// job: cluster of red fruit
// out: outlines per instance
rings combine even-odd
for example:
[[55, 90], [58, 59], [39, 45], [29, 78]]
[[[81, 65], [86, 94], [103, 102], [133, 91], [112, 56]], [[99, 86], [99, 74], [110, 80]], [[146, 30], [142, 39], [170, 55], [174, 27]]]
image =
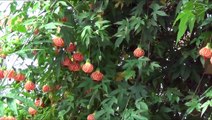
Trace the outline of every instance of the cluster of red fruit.
[[13, 79], [18, 82], [25, 80], [25, 75], [21, 73], [16, 73], [13, 69], [11, 70], [0, 70], [0, 79], [6, 78], [11, 79]]
[[0, 117], [0, 120], [15, 120], [17, 119], [12, 116], [3, 116], [5, 117]]
[[210, 46], [211, 43], [208, 43], [207, 45], [199, 50], [199, 54], [203, 57], [205, 58], [203, 59], [210, 59], [210, 63], [212, 64], [212, 48]]
[[[104, 75], [97, 69], [97, 70], [93, 72], [94, 68], [94, 67], [90, 62], [88, 59], [81, 67], [80, 63], [84, 61], [84, 57], [82, 53], [74, 51], [76, 50], [76, 45], [74, 43], [70, 43], [68, 47], [66, 48], [66, 52], [69, 53], [73, 53], [71, 60], [70, 58], [66, 56], [62, 62], [62, 65], [66, 67], [68, 67], [69, 70], [73, 72], [76, 72], [81, 70], [87, 74], [90, 74], [91, 73], [90, 77], [95, 81], [101, 81], [103, 79]], [[55, 37], [51, 40], [53, 40], [54, 46], [56, 46], [58, 48], [64, 47], [64, 40], [61, 38], [59, 37]]]
[[[35, 88], [35, 84], [33, 82], [29, 81], [27, 81], [27, 83], [25, 85], [25, 89], [28, 90], [34, 90]], [[34, 103], [36, 107], [45, 107], [45, 105], [43, 101], [41, 100], [43, 99], [37, 98]], [[45, 93], [49, 92], [53, 89], [48, 85], [44, 85], [42, 88], [42, 91]], [[33, 116], [37, 113], [37, 110], [31, 107], [28, 108], [28, 113]], [[57, 90], [59, 90], [61, 86], [58, 85], [54, 88]]]

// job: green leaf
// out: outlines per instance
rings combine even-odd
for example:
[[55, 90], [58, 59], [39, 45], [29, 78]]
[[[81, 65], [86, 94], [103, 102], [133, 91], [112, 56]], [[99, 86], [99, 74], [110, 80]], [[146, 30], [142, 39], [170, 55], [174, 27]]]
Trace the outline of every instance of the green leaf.
[[0, 116], [3, 116], [4, 114], [4, 104], [1, 100], [0, 102]]
[[147, 104], [140, 99], [136, 100], [135, 104], [137, 109], [142, 111], [143, 112], [148, 111], [148, 107]]
[[208, 107], [209, 105], [210, 107], [210, 100], [207, 101], [201, 105], [201, 108], [203, 108], [201, 114], [201, 116], [204, 114]]
[[128, 69], [123, 72], [123, 73], [125, 80], [127, 80], [135, 77], [135, 71], [133, 70]]
[[163, 105], [160, 109], [160, 110], [163, 114], [164, 112], [167, 113], [171, 112], [173, 110], [171, 108], [164, 106]]
[[119, 47], [119, 46], [123, 41], [124, 39], [121, 37], [120, 37], [116, 40], [115, 44], [115, 48]]
[[160, 16], [169, 16], [163, 11], [156, 11], [156, 15], [157, 14]]
[[190, 18], [189, 23], [189, 28], [191, 34], [192, 32], [194, 27], [195, 21], [196, 19], [194, 15], [193, 14]]
[[7, 99], [7, 103], [10, 109], [17, 115], [18, 115], [17, 106], [15, 100], [16, 99], [8, 98]]
[[181, 18], [180, 23], [178, 28], [179, 32], [178, 30], [176, 45], [180, 40], [181, 38], [184, 34], [187, 28], [187, 23], [189, 19], [189, 18], [186, 14], [185, 12], [184, 15], [182, 19]]

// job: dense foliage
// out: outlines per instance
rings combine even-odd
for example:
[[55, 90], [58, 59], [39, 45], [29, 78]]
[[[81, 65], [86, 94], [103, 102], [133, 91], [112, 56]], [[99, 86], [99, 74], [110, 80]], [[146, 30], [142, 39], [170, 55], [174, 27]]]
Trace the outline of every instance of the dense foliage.
[[[211, 41], [212, 37], [211, 24], [211, 10], [212, 6], [208, 0], [93, 0], [61, 0], [37, 1], [35, 0], [22, 3], [17, 2], [13, 2], [6, 8], [11, 10], [8, 15], [4, 15], [5, 10], [1, 14], [1, 28], [3, 35], [0, 39], [1, 70], [0, 71], [0, 116], [13, 116], [19, 120], [33, 119], [38, 120], [83, 120], [81, 119], [98, 120], [153, 120], [186, 119], [195, 120], [212, 118], [212, 83], [211, 79], [212, 69], [210, 61], [211, 56]], [[199, 53], [200, 49], [205, 47], [207, 43], [208, 53], [204, 52]], [[9, 63], [12, 68], [8, 67], [7, 60], [14, 61]], [[204, 55], [208, 55], [207, 59]]]

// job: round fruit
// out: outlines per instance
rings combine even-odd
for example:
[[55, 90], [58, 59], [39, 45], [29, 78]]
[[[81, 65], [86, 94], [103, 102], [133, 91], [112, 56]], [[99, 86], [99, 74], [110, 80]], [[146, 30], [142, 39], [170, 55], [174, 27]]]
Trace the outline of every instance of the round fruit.
[[60, 85], [56, 85], [55, 88], [57, 90], [58, 90], [62, 87]]
[[134, 51], [133, 53], [135, 57], [139, 58], [140, 57], [144, 56], [145, 53], [144, 50], [139, 47], [137, 47]]
[[4, 78], [4, 71], [2, 70], [0, 70], [0, 79]]
[[13, 70], [6, 70], [8, 71], [4, 71], [4, 76], [10, 79], [15, 77], [15, 71]]
[[29, 106], [28, 111], [30, 115], [35, 115], [37, 112], [34, 108], [30, 107]]
[[40, 98], [37, 98], [35, 101], [35, 106], [39, 107], [41, 107], [39, 106], [44, 107], [44, 104]]
[[62, 38], [58, 37], [55, 37], [52, 39], [55, 46], [59, 47], [63, 47], [64, 45], [64, 40]]
[[86, 95], [92, 92], [92, 88], [88, 89], [84, 92]]
[[90, 114], [87, 116], [87, 120], [95, 120], [95, 118], [94, 114]]
[[60, 48], [59, 47], [55, 47], [54, 50], [55, 54], [58, 55], [60, 51]]
[[16, 77], [15, 75], [14, 80], [19, 81], [23, 81], [25, 79], [25, 75], [20, 73], [21, 74], [16, 74]]
[[86, 62], [82, 67], [82, 70], [86, 73], [91, 73], [93, 71], [94, 67], [90, 62]]
[[67, 52], [73, 52], [76, 48], [75, 44], [74, 43], [70, 43], [68, 47], [66, 49]]
[[73, 72], [80, 71], [81, 68], [79, 63], [75, 62], [71, 62], [73, 63], [70, 63], [68, 67], [70, 71], [75, 71]]
[[71, 61], [68, 57], [65, 57], [62, 63], [63, 66], [70, 66], [68, 65], [72, 62]]
[[42, 88], [42, 91], [45, 92], [49, 92], [50, 91], [50, 87], [48, 85], [44, 85]]
[[66, 17], [64, 17], [62, 18], [61, 19], [62, 22], [67, 22], [68, 20], [68, 18]]
[[8, 116], [6, 120], [15, 120], [17, 119], [12, 116]]
[[37, 29], [34, 30], [34, 35], [37, 35], [39, 32], [39, 30]]
[[83, 61], [84, 58], [82, 54], [80, 53], [74, 53], [73, 56], [74, 61], [78, 61], [79, 62]]
[[201, 50], [200, 48], [199, 54], [205, 58], [207, 58], [207, 59], [212, 57], [212, 51], [207, 45], [205, 48], [204, 46]]
[[95, 81], [101, 81], [102, 80], [104, 76], [101, 72], [97, 70], [98, 71], [93, 72], [90, 77]]
[[0, 120], [7, 120], [7, 117], [3, 116], [5, 117], [0, 117]]
[[4, 59], [5, 59], [7, 55], [3, 54], [0, 54], [0, 57]]
[[24, 86], [27, 91], [34, 90], [35, 88], [35, 84], [33, 82], [29, 81], [27, 81]]

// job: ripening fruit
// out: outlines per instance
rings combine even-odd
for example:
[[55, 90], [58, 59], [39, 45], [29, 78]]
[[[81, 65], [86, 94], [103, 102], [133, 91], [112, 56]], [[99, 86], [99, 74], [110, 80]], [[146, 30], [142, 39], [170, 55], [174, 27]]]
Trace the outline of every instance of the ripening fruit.
[[44, 85], [42, 88], [42, 91], [45, 92], [49, 92], [50, 91], [50, 87], [48, 85]]
[[80, 71], [81, 67], [79, 63], [75, 62], [71, 62], [73, 63], [70, 63], [68, 67], [70, 71], [75, 71], [73, 72]]
[[10, 79], [15, 77], [15, 71], [13, 69], [11, 70], [4, 71], [4, 76]]
[[8, 116], [7, 119], [4, 120], [15, 120], [17, 119], [12, 116]]
[[208, 45], [204, 47], [199, 50], [199, 54], [205, 58], [209, 59], [210, 58], [212, 57], [212, 51], [210, 47], [209, 48], [209, 44], [206, 44]]
[[37, 35], [39, 33], [39, 29], [36, 28], [34, 31], [34, 35]]
[[66, 17], [64, 17], [62, 18], [61, 19], [62, 22], [67, 22], [68, 20], [68, 18]]
[[95, 120], [95, 118], [94, 114], [90, 114], [87, 116], [87, 120]]
[[72, 52], [76, 49], [76, 45], [75, 44], [71, 42], [67, 48], [66, 49], [67, 52]]
[[57, 90], [59, 90], [61, 87], [61, 85], [56, 85], [55, 88]]
[[63, 47], [64, 45], [64, 40], [60, 37], [55, 37], [52, 39], [55, 46], [59, 47]]
[[98, 70], [94, 72], [89, 76], [95, 81], [101, 81], [103, 79], [104, 75]]
[[34, 108], [30, 107], [29, 106], [28, 111], [30, 115], [35, 115], [37, 112]]
[[139, 58], [140, 57], [144, 56], [145, 53], [144, 50], [139, 47], [137, 47], [134, 51], [133, 53], [135, 57]]
[[0, 79], [4, 78], [4, 71], [2, 70], [0, 70]]
[[38, 98], [34, 101], [36, 102], [34, 103], [36, 107], [44, 107], [44, 103], [43, 103], [42, 99]]
[[28, 91], [36, 89], [35, 88], [35, 84], [33, 82], [29, 81], [27, 81], [24, 86], [24, 88]]
[[5, 117], [0, 117], [0, 120], [7, 120], [7, 117], [3, 116]]
[[41, 105], [41, 101], [40, 98], [38, 98], [34, 101], [36, 102], [34, 103], [36, 107], [39, 107]]
[[82, 67], [82, 70], [86, 73], [91, 73], [93, 71], [94, 67], [90, 62], [86, 62]]
[[58, 55], [60, 51], [60, 48], [59, 47], [55, 47], [54, 50], [55, 54]]
[[92, 88], [88, 89], [83, 93], [87, 95], [88, 94], [92, 92]]
[[23, 81], [25, 79], [25, 75], [20, 73], [21, 74], [16, 74], [16, 76], [14, 78], [15, 81]]
[[65, 57], [62, 63], [63, 66], [70, 66], [68, 65], [72, 62], [71, 61], [68, 57]]
[[83, 61], [84, 57], [81, 53], [74, 53], [73, 56], [74, 61], [81, 62]]

